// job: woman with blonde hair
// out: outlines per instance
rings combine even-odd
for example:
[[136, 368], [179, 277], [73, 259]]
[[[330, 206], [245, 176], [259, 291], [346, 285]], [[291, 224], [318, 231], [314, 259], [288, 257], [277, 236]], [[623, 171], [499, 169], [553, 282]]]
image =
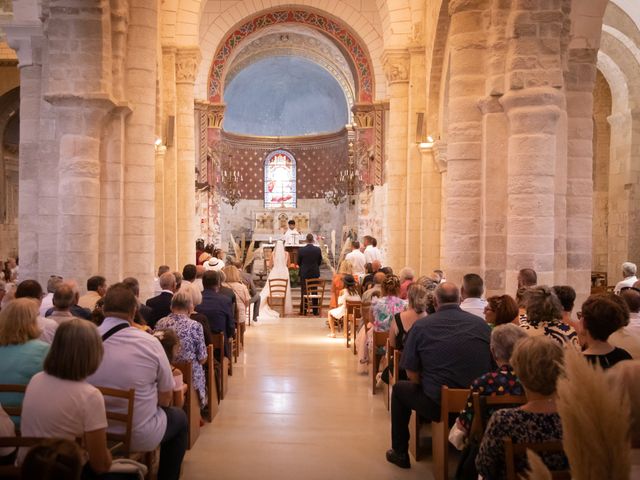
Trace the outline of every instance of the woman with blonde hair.
[[[113, 458], [107, 446], [106, 430], [108, 425], [103, 395], [97, 388], [87, 382], [86, 378], [94, 373], [100, 365], [104, 352], [101, 338], [95, 325], [82, 319], [74, 318], [61, 324], [58, 328], [49, 352], [44, 363], [44, 371], [33, 376], [27, 388], [23, 403], [21, 432], [23, 436], [74, 440], [81, 437], [88, 454], [88, 465], [84, 467], [97, 474], [108, 472]], [[26, 452], [21, 451], [19, 457], [20, 461]]]
[[235, 294], [237, 303], [239, 323], [244, 324], [247, 320], [246, 309], [251, 300], [251, 296], [246, 286], [242, 281], [242, 276], [239, 269], [233, 265], [227, 265], [222, 270], [225, 275], [225, 281], [222, 285], [232, 290]]
[[[11, 301], [0, 312], [0, 378], [4, 384], [10, 384], [27, 385], [33, 376], [42, 370], [44, 360], [49, 350], [49, 344], [38, 339], [41, 333], [37, 323], [38, 312], [38, 302], [29, 298], [20, 298]], [[0, 403], [5, 406], [19, 406], [22, 402], [23, 394], [3, 393], [0, 397]], [[13, 418], [15, 424], [19, 427], [19, 419]]]

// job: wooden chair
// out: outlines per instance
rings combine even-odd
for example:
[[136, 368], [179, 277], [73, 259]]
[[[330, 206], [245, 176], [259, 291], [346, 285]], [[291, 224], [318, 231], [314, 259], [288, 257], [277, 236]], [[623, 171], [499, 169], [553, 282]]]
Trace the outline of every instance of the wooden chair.
[[495, 411], [496, 409], [516, 407], [525, 404], [527, 400], [526, 396], [504, 395], [496, 396], [481, 395], [477, 392], [472, 393], [473, 413], [473, 420], [469, 436], [479, 443], [482, 439], [485, 430], [490, 416], [489, 410]]
[[200, 410], [200, 405], [197, 391], [195, 389], [193, 383], [193, 366], [191, 362], [178, 362], [173, 365], [181, 371], [185, 382], [188, 386], [186, 394], [183, 408], [187, 416], [188, 422], [188, 434], [189, 439], [188, 448], [191, 449], [198, 439], [200, 432], [200, 421], [201, 417]]
[[378, 372], [381, 358], [383, 357], [383, 354], [378, 354], [378, 348], [386, 346], [388, 338], [388, 332], [377, 332], [373, 331], [373, 340], [371, 344], [370, 360], [371, 390], [372, 394], [376, 394], [376, 376]]
[[147, 452], [133, 452], [131, 446], [131, 441], [134, 405], [135, 401], [135, 389], [123, 390], [97, 386], [104, 398], [109, 397], [122, 400], [126, 402], [126, 413], [121, 413], [120, 411], [106, 410], [106, 415], [110, 428], [115, 423], [123, 424], [125, 432], [121, 433], [107, 432], [107, 442], [114, 458], [121, 457], [131, 458], [146, 465], [148, 469], [147, 479], [156, 479], [159, 465], [159, 454], [160, 450], [159, 446], [155, 450]]
[[[24, 395], [26, 391], [26, 385], [10, 384], [0, 384], [0, 393], [9, 393], [20, 394]], [[22, 404], [18, 405], [9, 405], [3, 404], [2, 407], [7, 414], [12, 417], [20, 417], [22, 410]], [[16, 433], [19, 434], [19, 430], [17, 428]]]
[[[322, 309], [324, 298], [326, 283], [325, 279], [315, 278], [313, 279], [305, 279], [306, 287], [306, 291], [304, 301], [304, 307], [303, 312], [305, 316], [315, 309], [318, 311], [317, 316], [322, 316]], [[317, 303], [317, 306], [313, 306], [314, 299]]]
[[208, 401], [208, 407], [206, 411], [206, 419], [208, 422], [212, 422], [213, 418], [217, 415], [219, 408], [218, 386], [216, 380], [216, 375], [214, 351], [213, 345], [207, 345], [207, 360], [205, 372], [206, 376], [206, 381]]
[[[17, 436], [13, 437], [0, 437], [0, 448], [10, 448], [31, 447], [35, 446], [41, 443], [52, 439], [36, 437], [26, 437]], [[0, 479], [13, 479], [17, 480], [21, 479], [21, 467], [13, 465], [0, 465]]]
[[[520, 477], [516, 471], [515, 462], [515, 456], [526, 455], [526, 450], [531, 450], [538, 454], [545, 453], [564, 453], [562, 441], [551, 441], [539, 443], [530, 443], [514, 444], [511, 438], [507, 437], [503, 439], [505, 452], [506, 476], [506, 480], [518, 480]], [[551, 471], [551, 478], [554, 480], [571, 480], [571, 475], [569, 470], [563, 470], [561, 471]]]
[[216, 373], [216, 381], [218, 389], [218, 396], [220, 400], [224, 399], [227, 393], [229, 380], [228, 381], [229, 371], [231, 368], [231, 364], [228, 357], [225, 356], [225, 342], [224, 335], [221, 331], [220, 333], [212, 334], [212, 348], [215, 352], [216, 350], [220, 352], [219, 358], [221, 359], [218, 365], [218, 370]]
[[357, 330], [358, 319], [362, 317], [362, 301], [355, 301], [345, 300], [345, 314], [344, 327], [346, 335], [346, 348], [350, 347], [351, 336], [353, 341], [353, 350], [354, 356], [357, 352], [356, 351], [355, 339]]
[[[469, 393], [469, 389], [450, 389], [446, 386], [442, 386], [441, 393], [441, 403], [440, 422], [432, 422], [432, 451], [433, 457], [434, 479], [439, 480], [446, 477], [448, 473], [448, 445], [449, 423], [449, 414], [459, 414], [461, 410], [465, 407]], [[421, 458], [420, 443], [420, 431], [424, 420], [413, 410], [410, 422], [410, 434], [409, 451], [417, 461]]]
[[252, 309], [254, 304], [250, 304], [245, 307], [245, 312], [246, 326], [248, 329], [251, 325], [252, 319]]
[[289, 279], [269, 279], [269, 294], [267, 298], [267, 302], [270, 307], [274, 308], [280, 308], [282, 316], [284, 317], [285, 313], [286, 295]]
[[385, 405], [388, 411], [390, 408], [392, 388], [399, 379], [399, 365], [401, 358], [401, 351], [396, 349], [390, 345], [389, 340], [387, 340], [386, 354], [387, 360], [387, 365], [392, 366], [389, 370], [389, 383], [385, 385]]

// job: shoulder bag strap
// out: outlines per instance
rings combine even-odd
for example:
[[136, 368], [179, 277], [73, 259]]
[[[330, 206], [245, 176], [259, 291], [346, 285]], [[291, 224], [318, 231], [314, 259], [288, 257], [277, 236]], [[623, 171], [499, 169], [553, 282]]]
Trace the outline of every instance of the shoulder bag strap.
[[119, 331], [130, 327], [129, 323], [122, 323], [113, 327], [109, 330], [103, 335], [102, 336], [102, 341], [104, 342], [109, 338]]

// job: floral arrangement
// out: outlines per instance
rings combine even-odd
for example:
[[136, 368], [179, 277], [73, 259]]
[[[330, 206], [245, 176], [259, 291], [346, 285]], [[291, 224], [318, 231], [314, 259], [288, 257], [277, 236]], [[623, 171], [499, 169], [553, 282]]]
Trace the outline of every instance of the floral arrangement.
[[299, 265], [295, 264], [296, 263], [291, 263], [288, 267], [289, 272], [290, 284], [292, 288], [294, 287], [298, 287], [300, 284], [299, 269]]

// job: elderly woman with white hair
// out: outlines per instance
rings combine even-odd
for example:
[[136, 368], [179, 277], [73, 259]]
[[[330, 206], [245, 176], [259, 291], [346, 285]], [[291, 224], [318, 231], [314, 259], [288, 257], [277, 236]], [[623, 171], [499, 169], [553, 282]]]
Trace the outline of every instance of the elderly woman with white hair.
[[[461, 412], [450, 432], [449, 439], [452, 444], [460, 450], [466, 449], [462, 457], [458, 470], [461, 478], [477, 478], [477, 473], [475, 469], [475, 457], [478, 447], [477, 443], [469, 444], [468, 439], [474, 417], [473, 394], [478, 393], [482, 396], [496, 396], [509, 395], [520, 396], [524, 395], [524, 390], [510, 363], [511, 356], [517, 343], [528, 336], [525, 331], [512, 323], [496, 326], [491, 333], [490, 349], [497, 368], [475, 379], [471, 385], [471, 391], [468, 397], [465, 408]], [[491, 410], [486, 412], [488, 419], [493, 412]]]
[[[478, 473], [486, 480], [501, 480], [506, 478], [504, 439], [509, 437], [514, 444], [527, 443], [540, 443], [550, 441], [561, 441], [563, 437], [562, 426], [556, 403], [556, 387], [558, 378], [561, 373], [565, 350], [557, 342], [546, 336], [530, 336], [519, 341], [512, 354], [511, 361], [514, 371], [525, 390], [527, 403], [518, 408], [504, 408], [493, 413], [483, 437], [475, 463]], [[568, 459], [561, 453], [549, 453], [541, 456], [542, 460], [551, 471], [568, 469]], [[515, 458], [516, 473], [522, 474], [527, 468], [527, 457], [523, 455]]]
[[400, 288], [400, 298], [407, 301], [408, 290], [410, 286], [414, 283], [415, 275], [414, 270], [409, 267], [404, 267], [400, 272], [399, 277], [401, 285]]
[[201, 408], [207, 406], [206, 383], [204, 370], [202, 366], [207, 360], [206, 344], [202, 325], [188, 316], [193, 309], [192, 298], [189, 292], [181, 291], [173, 296], [171, 304], [171, 313], [156, 324], [155, 329], [160, 330], [170, 329], [174, 331], [180, 340], [180, 349], [175, 359], [176, 362], [191, 362], [193, 373], [193, 385], [199, 396]]

